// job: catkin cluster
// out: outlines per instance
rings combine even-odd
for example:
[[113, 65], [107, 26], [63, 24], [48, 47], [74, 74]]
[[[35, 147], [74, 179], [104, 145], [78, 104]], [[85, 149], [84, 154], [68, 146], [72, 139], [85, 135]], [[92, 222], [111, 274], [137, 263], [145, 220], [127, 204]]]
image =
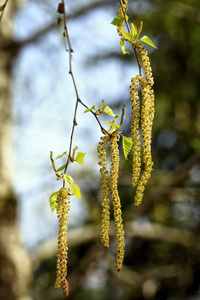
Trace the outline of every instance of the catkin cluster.
[[[124, 257], [124, 249], [125, 245], [124, 240], [124, 235], [123, 222], [122, 217], [121, 204], [118, 192], [119, 160], [119, 152], [116, 134], [118, 133], [116, 132], [110, 135], [111, 136], [106, 135], [102, 137], [97, 149], [98, 153], [101, 177], [102, 197], [102, 211], [101, 234], [101, 239], [103, 244], [107, 247], [109, 247], [109, 235], [110, 213], [109, 196], [111, 196], [113, 205], [113, 211], [117, 236], [117, 247], [116, 268], [119, 272], [121, 270]], [[111, 157], [110, 178], [109, 179], [106, 160], [106, 146], [109, 141], [110, 153]]]
[[[148, 54], [141, 42], [138, 42], [137, 45], [141, 58], [145, 75], [145, 79], [144, 77], [138, 75], [131, 79], [131, 83], [130, 90], [132, 106], [132, 120], [131, 131], [133, 142], [133, 152], [132, 175], [132, 185], [136, 187], [135, 206], [139, 206], [141, 204], [144, 192], [145, 186], [150, 178], [153, 166], [151, 151], [152, 127], [154, 116], [154, 92], [152, 88], [153, 82], [152, 72], [149, 59]], [[138, 92], [138, 84], [141, 88], [141, 98], [142, 100], [140, 109], [139, 97]], [[141, 175], [141, 162], [143, 162], [143, 171]], [[142, 159], [141, 156], [141, 150], [140, 139], [142, 144]], [[141, 135], [140, 132], [140, 121], [141, 123]]]
[[58, 242], [57, 263], [57, 270], [55, 288], [59, 288], [62, 286], [64, 294], [68, 297], [68, 283], [66, 279], [67, 273], [67, 249], [68, 251], [67, 242], [67, 236], [68, 224], [70, 205], [70, 197], [69, 190], [66, 188], [61, 188], [57, 197], [57, 216], [59, 220], [59, 229]]
[[99, 161], [101, 177], [102, 198], [102, 204], [101, 202], [102, 210], [101, 231], [101, 240], [104, 245], [104, 246], [109, 247], [109, 234], [110, 214], [109, 193], [109, 180], [107, 167], [106, 158], [106, 146], [109, 140], [109, 135], [104, 135], [106, 136], [101, 137], [101, 141], [99, 142], [97, 150], [98, 152]]

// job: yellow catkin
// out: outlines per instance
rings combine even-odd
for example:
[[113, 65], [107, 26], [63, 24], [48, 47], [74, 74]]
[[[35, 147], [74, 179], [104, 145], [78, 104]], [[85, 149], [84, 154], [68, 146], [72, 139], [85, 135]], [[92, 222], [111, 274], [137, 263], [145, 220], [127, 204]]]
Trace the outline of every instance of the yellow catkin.
[[[127, 8], [128, 0], [122, 0], [122, 6], [120, 2], [119, 4], [118, 9], [118, 15], [123, 18], [124, 18], [124, 12], [126, 12]], [[123, 5], [123, 9], [122, 7]]]
[[117, 29], [119, 36], [122, 36], [123, 37], [122, 33], [124, 30], [124, 22], [125, 24], [124, 15], [124, 11], [126, 14], [127, 8], [128, 0], [122, 0], [122, 4], [120, 3], [119, 2], [118, 11], [118, 15], [123, 18], [123, 22], [122, 26], [118, 27]]
[[[139, 206], [141, 204], [144, 192], [145, 187], [151, 175], [153, 165], [151, 151], [152, 127], [154, 116], [154, 92], [152, 88], [154, 81], [152, 75], [152, 71], [149, 59], [148, 54], [141, 42], [140, 41], [136, 43], [136, 47], [139, 51], [141, 58], [145, 75], [145, 79], [140, 76], [137, 76], [132, 79], [131, 90], [132, 112], [132, 122], [131, 131], [133, 139], [133, 174], [132, 185], [137, 186], [136, 190], [135, 201], [134, 199], [135, 206]], [[141, 159], [139, 153], [135, 148], [136, 144], [139, 151], [139, 143], [137, 139], [140, 139], [139, 134], [136, 133], [139, 128], [139, 122], [138, 120], [140, 114], [141, 121], [142, 151], [142, 157], [144, 169], [141, 176], [140, 173]], [[142, 96], [141, 115], [139, 112], [139, 105], [138, 101], [139, 99], [137, 90], [138, 80], [141, 87], [141, 98]]]
[[137, 43], [137, 47], [139, 51], [143, 65], [143, 67], [146, 79], [150, 87], [153, 86], [154, 82], [154, 80], [152, 74], [152, 69], [150, 63], [149, 56], [148, 58], [148, 53], [145, 49], [145, 48], [140, 41]]
[[116, 268], [119, 272], [122, 268], [122, 266], [124, 258], [124, 250], [125, 244], [124, 233], [122, 215], [120, 198], [119, 197], [118, 190], [119, 158], [119, 152], [117, 140], [115, 135], [112, 135], [109, 145], [110, 147], [111, 158], [110, 177], [110, 191], [113, 203], [113, 207], [115, 224], [117, 235], [117, 251], [116, 264]]
[[109, 192], [109, 180], [107, 168], [106, 157], [106, 146], [109, 140], [109, 135], [104, 135], [106, 136], [101, 137], [101, 141], [99, 142], [97, 150], [98, 152], [99, 161], [101, 177], [102, 198], [102, 205], [101, 203], [102, 209], [101, 232], [101, 240], [104, 246], [109, 247], [109, 235], [110, 215]]
[[151, 84], [149, 84], [149, 80], [142, 78], [140, 81], [142, 99], [141, 118], [142, 145], [142, 154], [144, 169], [137, 186], [135, 200], [135, 206], [139, 206], [141, 204], [144, 192], [145, 187], [148, 181], [151, 176], [153, 165], [151, 150], [152, 129], [154, 114], [154, 98], [153, 91], [151, 88]]
[[59, 229], [58, 242], [57, 263], [57, 270], [55, 288], [59, 288], [62, 286], [64, 294], [67, 296], [69, 291], [68, 287], [68, 283], [66, 279], [67, 273], [67, 249], [68, 251], [67, 242], [67, 236], [68, 224], [70, 205], [70, 197], [69, 190], [66, 188], [61, 188], [58, 195], [57, 200], [58, 203], [57, 208], [57, 215], [59, 222]]
[[140, 123], [140, 105], [138, 91], [138, 83], [141, 78], [141, 76], [137, 75], [131, 79], [130, 92], [131, 96], [132, 110], [132, 117], [131, 132], [133, 144], [132, 151], [133, 155], [132, 164], [132, 185], [134, 188], [137, 184], [139, 180], [141, 168], [141, 154], [140, 135], [140, 131], [139, 127]]

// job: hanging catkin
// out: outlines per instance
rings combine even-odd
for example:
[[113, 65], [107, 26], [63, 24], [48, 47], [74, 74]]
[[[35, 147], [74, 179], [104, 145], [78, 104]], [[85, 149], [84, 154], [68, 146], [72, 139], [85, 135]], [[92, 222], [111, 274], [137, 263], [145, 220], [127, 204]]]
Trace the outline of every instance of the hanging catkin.
[[101, 177], [102, 198], [102, 204], [101, 202], [102, 210], [101, 231], [101, 240], [104, 245], [104, 246], [109, 247], [109, 235], [110, 215], [109, 194], [109, 180], [107, 167], [106, 158], [106, 146], [109, 140], [109, 135], [104, 135], [106, 136], [101, 137], [101, 141], [99, 142], [97, 150], [98, 152], [99, 161]]
[[110, 149], [111, 158], [110, 179], [110, 191], [112, 199], [114, 216], [115, 224], [117, 235], [117, 251], [116, 264], [116, 268], [119, 272], [122, 268], [122, 266], [124, 258], [124, 250], [125, 244], [124, 233], [122, 215], [120, 198], [118, 192], [118, 188], [119, 166], [119, 152], [118, 145], [115, 134], [114, 133], [111, 137], [109, 145]]
[[57, 203], [58, 201], [57, 210], [57, 216], [59, 220], [59, 229], [58, 242], [57, 263], [57, 270], [55, 287], [59, 289], [61, 285], [64, 293], [67, 297], [69, 291], [68, 287], [68, 283], [66, 279], [67, 273], [67, 260], [68, 258], [67, 253], [68, 249], [67, 244], [67, 236], [68, 224], [70, 205], [70, 197], [69, 190], [65, 188], [61, 188], [57, 197]]

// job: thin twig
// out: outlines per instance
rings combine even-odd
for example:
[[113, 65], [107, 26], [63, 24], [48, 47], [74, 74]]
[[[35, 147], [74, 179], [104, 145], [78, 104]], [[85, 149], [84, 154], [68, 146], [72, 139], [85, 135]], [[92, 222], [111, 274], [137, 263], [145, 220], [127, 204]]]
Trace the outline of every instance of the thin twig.
[[[65, 4], [64, 0], [62, 0], [62, 2], [64, 10], [64, 33], [63, 33], [65, 38], [66, 37], [69, 49], [69, 74], [71, 75], [75, 91], [76, 95], [76, 101], [74, 113], [73, 124], [71, 133], [70, 140], [69, 152], [67, 161], [66, 166], [64, 170], [65, 175], [69, 164], [71, 160], [72, 161], [71, 153], [72, 149], [73, 139], [75, 127], [76, 126], [78, 125], [77, 120], [78, 102], [86, 108], [88, 108], [88, 106], [82, 102], [79, 96], [77, 86], [74, 75], [72, 65], [72, 56], [73, 50], [72, 48], [70, 39], [67, 26], [67, 16], [65, 8]], [[100, 122], [96, 114], [92, 111], [89, 111], [93, 114], [97, 121], [100, 127], [102, 132], [109, 135], [109, 134], [104, 128]], [[63, 187], [65, 186], [65, 182], [63, 179]]]

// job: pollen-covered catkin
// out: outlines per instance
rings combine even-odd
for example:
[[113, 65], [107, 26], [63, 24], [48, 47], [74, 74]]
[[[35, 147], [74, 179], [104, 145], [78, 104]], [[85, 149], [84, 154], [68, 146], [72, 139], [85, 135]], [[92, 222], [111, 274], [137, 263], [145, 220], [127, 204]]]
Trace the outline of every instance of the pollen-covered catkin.
[[123, 18], [124, 18], [124, 12], [126, 12], [127, 8], [128, 0], [122, 0], [122, 3], [119, 3], [118, 10], [118, 15]]
[[109, 140], [109, 135], [104, 135], [106, 136], [101, 137], [101, 141], [99, 142], [97, 150], [98, 154], [100, 168], [101, 178], [102, 198], [102, 205], [101, 203], [102, 209], [101, 232], [101, 240], [104, 246], [109, 247], [109, 235], [110, 215], [109, 192], [109, 180], [107, 167], [106, 158], [106, 146]]
[[113, 209], [115, 224], [117, 235], [117, 251], [116, 264], [116, 268], [119, 272], [122, 268], [122, 266], [124, 258], [124, 252], [125, 242], [124, 235], [123, 222], [122, 217], [121, 204], [118, 192], [118, 187], [119, 165], [119, 152], [117, 140], [115, 135], [112, 135], [109, 145], [110, 147], [111, 160], [110, 175], [110, 191], [113, 203]]
[[138, 83], [141, 78], [141, 76], [137, 75], [131, 79], [130, 92], [131, 96], [132, 108], [132, 116], [131, 133], [133, 145], [132, 148], [133, 157], [132, 162], [132, 187], [136, 186], [139, 180], [141, 168], [141, 155], [140, 134], [139, 128], [140, 122], [140, 105], [138, 91]]
[[125, 22], [124, 13], [126, 13], [127, 8], [128, 0], [123, 0], [122, 3], [119, 4], [118, 9], [118, 14], [122, 19], [123, 17], [123, 21], [122, 25], [117, 28], [117, 29], [119, 36], [120, 36], [124, 37], [123, 36], [122, 32], [124, 31], [124, 24]]
[[137, 43], [137, 47], [139, 51], [143, 65], [143, 67], [145, 75], [147, 81], [150, 86], [153, 86], [154, 82], [154, 80], [152, 74], [152, 69], [150, 63], [149, 56], [148, 58], [148, 53], [145, 49], [145, 48], [140, 41]]
[[142, 143], [142, 154], [144, 169], [137, 186], [135, 200], [135, 205], [138, 206], [141, 204], [145, 187], [148, 181], [151, 176], [153, 165], [151, 151], [152, 128], [153, 121], [154, 115], [154, 98], [153, 91], [147, 79], [141, 77], [140, 81], [142, 101], [141, 116], [141, 121]]
[[59, 229], [58, 242], [57, 263], [57, 270], [55, 287], [59, 289], [61, 285], [64, 293], [67, 297], [68, 295], [68, 283], [66, 279], [67, 273], [67, 249], [68, 251], [67, 242], [67, 236], [68, 224], [70, 205], [70, 197], [69, 190], [66, 188], [61, 188], [58, 195], [57, 200], [58, 203], [57, 208], [57, 216], [59, 220]]

